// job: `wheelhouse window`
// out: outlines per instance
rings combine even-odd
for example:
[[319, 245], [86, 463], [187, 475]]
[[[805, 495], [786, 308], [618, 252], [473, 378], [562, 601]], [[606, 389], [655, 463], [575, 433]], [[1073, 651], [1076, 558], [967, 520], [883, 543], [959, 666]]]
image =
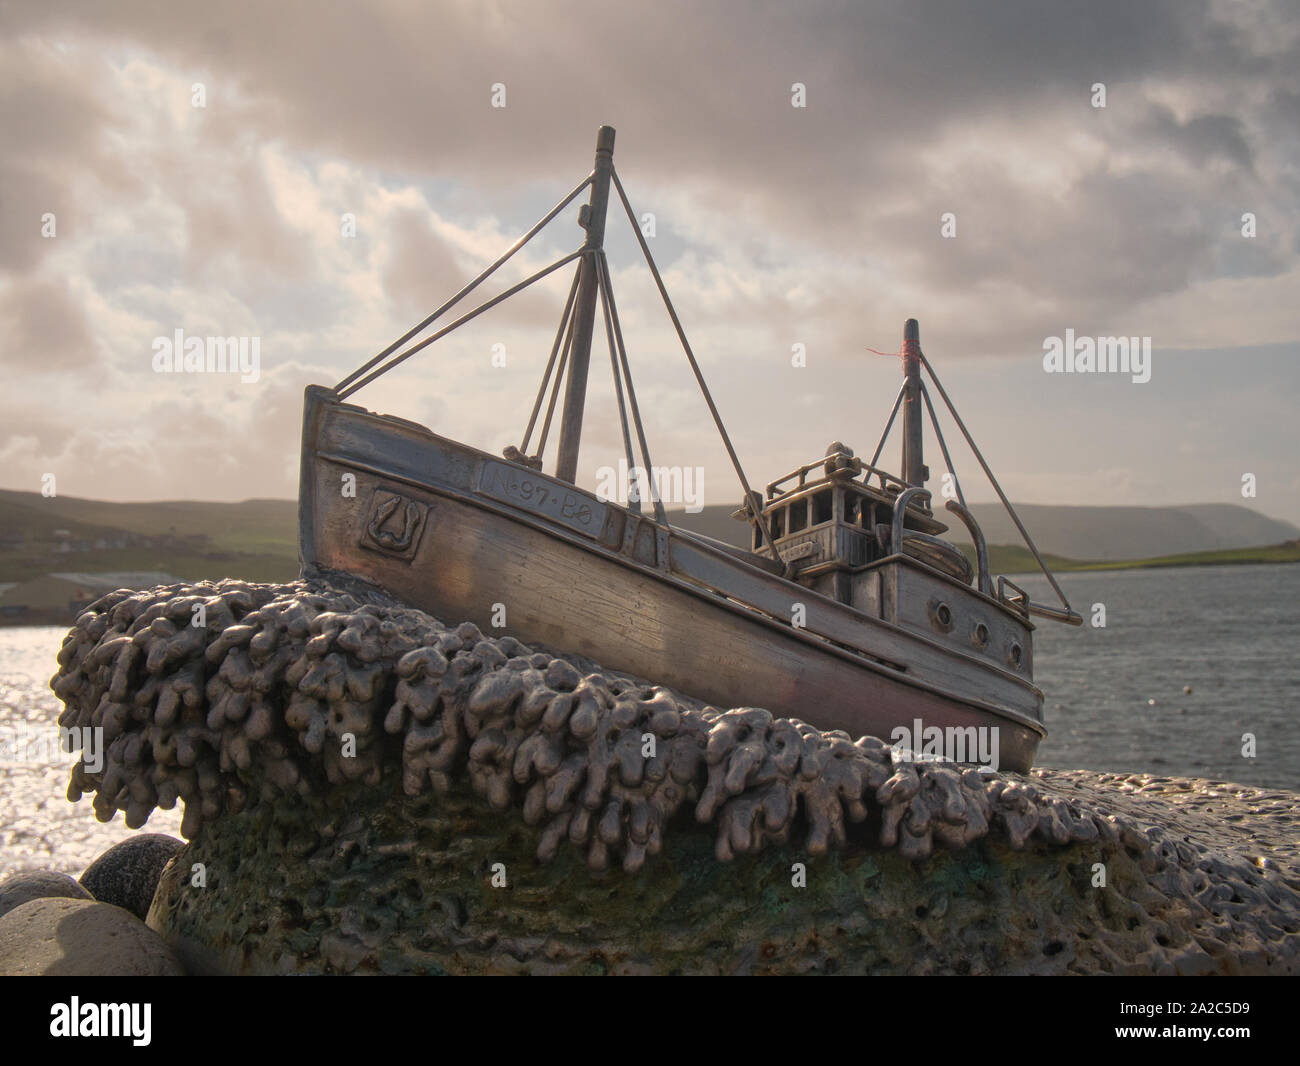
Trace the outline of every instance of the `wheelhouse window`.
[[807, 498], [801, 498], [788, 505], [789, 519], [788, 533], [793, 534], [802, 530], [808, 526], [807, 511]]
[[850, 490], [845, 493], [845, 513], [844, 520], [847, 524], [870, 530], [874, 519], [874, 510], [873, 501], [865, 495]]
[[826, 488], [815, 493], [811, 498], [812, 506], [812, 524], [817, 525], [830, 522], [834, 514], [834, 489]]
[[[783, 537], [784, 517], [784, 509], [778, 508], [762, 518], [771, 532], [771, 536], [773, 540]], [[758, 551], [765, 546], [767, 540], [756, 522], [753, 528], [753, 550]]]

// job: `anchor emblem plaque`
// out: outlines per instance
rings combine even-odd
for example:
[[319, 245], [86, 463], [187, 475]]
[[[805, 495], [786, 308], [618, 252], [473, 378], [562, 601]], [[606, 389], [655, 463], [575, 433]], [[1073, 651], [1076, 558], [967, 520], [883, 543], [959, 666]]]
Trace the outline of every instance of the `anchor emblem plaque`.
[[377, 490], [373, 496], [360, 542], [360, 546], [408, 561], [415, 555], [429, 509], [428, 505], [392, 491]]

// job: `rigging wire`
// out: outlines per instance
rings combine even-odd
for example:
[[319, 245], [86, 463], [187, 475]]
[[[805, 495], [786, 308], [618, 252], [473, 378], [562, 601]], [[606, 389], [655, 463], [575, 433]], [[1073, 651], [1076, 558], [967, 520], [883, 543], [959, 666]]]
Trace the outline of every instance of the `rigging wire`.
[[347, 388], [351, 383], [416, 335], [472, 291], [519, 250], [590, 184], [594, 177], [594, 171], [551, 209], [547, 214], [493, 263], [425, 319], [334, 386], [334, 391], [344, 395], [341, 390], [347, 389], [348, 394], [356, 390]]
[[345, 389], [335, 389], [337, 396], [341, 399], [345, 398], [392, 369], [432, 343], [513, 295], [582, 255], [584, 250], [578, 249], [475, 308], [448, 325], [394, 357]]
[[563, 380], [568, 368], [575, 326], [576, 315], [571, 315], [569, 321], [565, 342], [554, 381], [545, 419], [543, 425], [539, 440], [537, 455], [539, 459], [543, 456]]
[[545, 370], [519, 451], [526, 456], [529, 442], [531, 438], [551, 374], [554, 367], [571, 314], [577, 291], [581, 270], [580, 265], [575, 271], [574, 277]]
[[779, 558], [774, 541], [762, 518], [762, 498], [751, 488], [689, 343], [635, 215], [615, 167], [611, 167], [611, 177], [634, 233], [649, 267], [674, 327], [745, 494], [747, 507], [752, 511], [754, 522]]
[[868, 465], [875, 468], [891, 430], [907, 389], [907, 385], [905, 381], [900, 388], [871, 461]]
[[1067, 614], [1072, 614], [1068, 600], [1038, 550], [1032, 539], [981, 453], [930, 364], [924, 354], [918, 350], [920, 361], [938, 390], [940, 395], [971, 450], [1030, 550], [1047, 580], [1057, 595]]
[[[597, 274], [597, 287], [600, 296], [612, 374], [614, 383], [629, 479], [628, 507], [636, 513], [641, 514], [642, 490], [632, 449], [621, 374], [619, 366], [611, 315], [612, 285], [606, 277], [607, 265], [602, 258]], [[652, 471], [646, 470], [647, 478], [652, 477]]]
[[[1064, 620], [1077, 624], [1067, 598], [1037, 548], [1010, 501], [1005, 494], [928, 360], [918, 346], [919, 361], [929, 375], [965, 440], [1047, 580], [1058, 597], [1068, 617]], [[920, 391], [947, 467], [953, 478], [959, 504], [965, 509], [966, 505], [952, 460], [940, 428], [929, 392], [922, 381]], [[892, 410], [870, 465], [874, 467], [892, 427], [906, 388], [905, 382]], [[882, 356], [901, 357], [902, 352], [884, 352], [867, 346], [866, 351]]]
[[954, 466], [936, 416], [935, 410], [924, 382], [922, 382], [920, 391], [949, 473], [952, 477], [958, 503], [964, 508], [967, 507]]
[[[620, 324], [614, 299], [607, 261], [603, 249], [597, 249], [598, 286], [603, 287], [609, 299], [614, 332], [618, 347], [620, 361], [628, 392], [628, 397], [644, 463], [647, 478], [651, 480], [653, 468], [650, 458], [647, 441], [636, 398]], [[651, 481], [650, 489], [657, 522], [665, 527], [669, 525], [660, 495]]]

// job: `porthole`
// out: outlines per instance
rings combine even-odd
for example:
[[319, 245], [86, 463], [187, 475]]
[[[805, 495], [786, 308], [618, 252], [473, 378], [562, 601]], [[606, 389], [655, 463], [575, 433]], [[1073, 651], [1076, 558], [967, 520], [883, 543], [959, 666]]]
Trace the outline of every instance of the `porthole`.
[[1023, 651], [1022, 646], [1018, 643], [1013, 643], [1010, 648], [1009, 659], [1012, 665], [1017, 668], [1021, 667], [1023, 659]]
[[952, 614], [951, 609], [948, 604], [940, 602], [932, 606], [932, 618], [936, 627], [942, 631], [946, 632], [950, 630], [952, 626]]
[[973, 642], [977, 647], [982, 648], [986, 647], [989, 641], [989, 631], [986, 623], [980, 622], [975, 627], [972, 637]]

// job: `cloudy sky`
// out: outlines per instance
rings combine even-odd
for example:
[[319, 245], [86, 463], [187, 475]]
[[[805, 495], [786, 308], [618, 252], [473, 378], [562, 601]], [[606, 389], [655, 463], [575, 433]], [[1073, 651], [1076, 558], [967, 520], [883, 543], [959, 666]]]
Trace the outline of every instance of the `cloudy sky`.
[[[1300, 523], [1300, 16], [1287, 0], [1049, 3], [1038, 0], [760, 3], [378, 2], [362, 4], [9, 1], [0, 6], [0, 486], [34, 490], [53, 472], [60, 494], [115, 499], [293, 497], [302, 388], [334, 383], [415, 323], [495, 257], [589, 171], [597, 126], [617, 127], [616, 166], [639, 214], [654, 214], [653, 249], [752, 481], [768, 481], [841, 439], [870, 454], [898, 387], [898, 362], [867, 350], [897, 351], [904, 319], [919, 318], [923, 346], [1013, 500], [1041, 503], [1240, 503]], [[417, 356], [353, 399], [493, 452], [520, 439], [568, 286], [565, 271]], [[655, 463], [704, 467], [706, 503], [738, 503], [740, 492], [623, 219], [611, 216], [608, 250]], [[1151, 376], [1045, 373], [1043, 344], [1064, 333], [1151, 337]], [[260, 378], [154, 372], [154, 340], [184, 334], [258, 338]], [[622, 453], [603, 345], [596, 345], [580, 482]], [[507, 283], [579, 246], [575, 203], [502, 274]], [[955, 449], [958, 472], [971, 499], [991, 499], [965, 449]], [[1242, 500], [1245, 473], [1256, 475], [1258, 498]]]

